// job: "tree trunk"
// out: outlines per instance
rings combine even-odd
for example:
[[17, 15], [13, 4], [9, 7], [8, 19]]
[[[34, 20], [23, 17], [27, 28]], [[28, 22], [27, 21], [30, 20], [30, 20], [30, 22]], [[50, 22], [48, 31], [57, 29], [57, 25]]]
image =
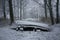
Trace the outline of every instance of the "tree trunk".
[[20, 0], [20, 20], [22, 20], [22, 1], [24, 0]]
[[4, 15], [4, 19], [6, 19], [5, 7], [5, 0], [2, 0], [3, 10]]
[[47, 0], [44, 0], [44, 4], [45, 14], [46, 20], [47, 18]]
[[54, 23], [54, 21], [52, 9], [51, 1], [53, 0], [48, 0], [49, 5], [49, 9], [51, 20], [52, 26]]
[[9, 0], [9, 4], [10, 16], [11, 23], [10, 23], [11, 25], [14, 21], [13, 12], [12, 4], [12, 0]]
[[59, 23], [59, 0], [57, 0], [56, 7], [56, 23]]

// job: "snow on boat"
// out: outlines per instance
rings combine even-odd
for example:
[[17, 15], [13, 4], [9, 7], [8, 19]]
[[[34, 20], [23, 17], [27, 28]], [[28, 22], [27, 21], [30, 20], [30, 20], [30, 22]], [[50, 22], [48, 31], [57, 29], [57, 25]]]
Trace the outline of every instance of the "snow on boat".
[[35, 22], [27, 21], [18, 20], [14, 22], [19, 25], [31, 26], [33, 26], [44, 27], [48, 28], [50, 26], [48, 24], [42, 23]]

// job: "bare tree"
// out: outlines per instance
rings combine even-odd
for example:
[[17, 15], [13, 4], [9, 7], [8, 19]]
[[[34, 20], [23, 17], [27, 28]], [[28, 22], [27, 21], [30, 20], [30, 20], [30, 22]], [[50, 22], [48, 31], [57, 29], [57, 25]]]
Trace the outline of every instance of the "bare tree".
[[12, 4], [12, 0], [9, 0], [9, 4], [10, 16], [11, 23], [10, 23], [11, 25], [14, 21], [13, 12]]
[[20, 0], [20, 20], [22, 20], [22, 4], [23, 0]]
[[49, 8], [49, 9], [51, 20], [52, 26], [54, 24], [54, 20], [53, 15], [52, 6], [51, 1], [53, 0], [48, 0]]
[[3, 10], [4, 15], [4, 19], [6, 19], [5, 7], [5, 0], [2, 0]]
[[46, 20], [47, 18], [47, 0], [44, 0], [44, 4], [45, 14]]
[[[44, 4], [45, 14], [46, 19], [47, 17], [47, 0], [44, 0]], [[39, 4], [39, 6], [43, 5], [36, 0], [32, 0], [35, 2], [38, 4]]]
[[56, 23], [59, 23], [59, 0], [57, 0], [56, 7]]

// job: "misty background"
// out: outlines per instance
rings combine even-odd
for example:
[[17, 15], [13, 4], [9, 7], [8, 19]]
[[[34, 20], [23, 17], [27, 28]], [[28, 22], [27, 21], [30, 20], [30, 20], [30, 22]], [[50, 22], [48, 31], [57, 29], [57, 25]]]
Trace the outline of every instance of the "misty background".
[[[20, 0], [22, 1], [18, 0], [19, 1], [15, 0], [12, 0], [13, 13], [14, 19], [15, 20], [19, 19], [18, 20], [21, 18], [21, 20], [34, 20], [38, 22], [42, 22], [41, 21], [50, 23], [51, 22], [49, 10], [48, 5], [47, 8], [47, 18], [48, 20], [46, 22], [45, 15], [45, 11], [44, 0]], [[0, 18], [3, 18], [4, 16], [4, 11], [3, 13], [4, 9], [4, 8], [3, 8], [5, 4], [5, 8], [6, 19], [10, 19], [10, 15], [9, 6], [9, 0], [0, 0]], [[52, 9], [53, 13], [52, 14], [54, 19], [52, 20], [56, 21], [56, 6], [57, 0], [52, 0], [51, 2], [52, 6]], [[57, 10], [60, 10], [60, 2], [59, 3], [59, 9]], [[60, 18], [60, 11], [59, 12], [59, 20]], [[47, 3], [48, 3], [48, 2], [47, 1]], [[43, 19], [44, 19], [44, 20], [43, 21]]]

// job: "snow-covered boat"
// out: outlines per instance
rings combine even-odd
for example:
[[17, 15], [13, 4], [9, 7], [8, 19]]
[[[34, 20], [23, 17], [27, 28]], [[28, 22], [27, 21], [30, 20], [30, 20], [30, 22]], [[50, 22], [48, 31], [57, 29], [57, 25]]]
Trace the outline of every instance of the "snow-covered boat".
[[49, 25], [48, 24], [35, 22], [27, 21], [18, 20], [14, 22], [18, 25], [17, 27], [17, 31], [19, 28], [23, 30], [25, 28], [27, 28], [30, 29], [28, 28], [37, 29], [41, 30], [39, 29], [48, 30], [49, 29]]

